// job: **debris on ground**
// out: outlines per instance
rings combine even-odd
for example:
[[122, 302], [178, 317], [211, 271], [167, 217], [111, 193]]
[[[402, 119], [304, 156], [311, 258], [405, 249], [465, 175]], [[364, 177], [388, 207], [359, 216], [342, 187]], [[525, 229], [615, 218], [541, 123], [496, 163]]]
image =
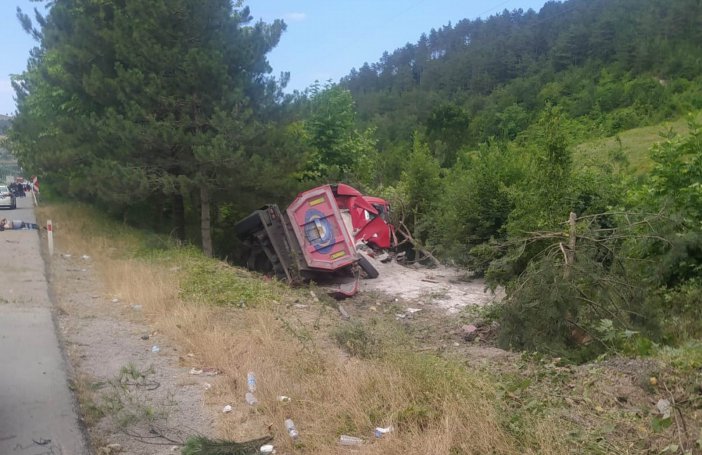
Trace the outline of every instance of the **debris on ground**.
[[467, 324], [469, 325], [463, 325], [462, 327], [462, 331], [464, 340], [469, 342], [475, 340], [478, 335], [476, 326], [472, 324]]
[[661, 415], [663, 419], [667, 419], [670, 418], [671, 414], [671, 404], [669, 400], [665, 399], [661, 399], [657, 402], [656, 407], [657, 409]]
[[[209, 439], [202, 436], [196, 436], [188, 439], [182, 450], [182, 455], [251, 455], [260, 453], [264, 445], [272, 440], [272, 437], [268, 436], [248, 441], [242, 442]], [[262, 453], [275, 453], [271, 451]]]
[[416, 308], [407, 308], [404, 313], [398, 313], [395, 315], [397, 320], [409, 318], [410, 319], [417, 313], [421, 311], [422, 311], [422, 309]]
[[340, 442], [339, 440], [340, 445], [349, 446], [355, 446], [363, 444], [364, 441], [360, 438], [352, 436], [346, 435], [341, 435], [340, 438]]
[[191, 368], [189, 372], [189, 374], [194, 375], [215, 376], [221, 374], [221, 371], [215, 368], [209, 367], [205, 367], [207, 368]]
[[376, 427], [374, 430], [374, 434], [376, 438], [380, 438], [389, 433], [393, 431], [393, 426], [382, 428], [384, 427]]
[[285, 422], [285, 426], [288, 433], [291, 439], [296, 440], [299, 436], [299, 434], [294, 423], [291, 418], [286, 418]]
[[254, 406], [259, 403], [258, 402], [258, 401], [253, 394], [254, 393], [248, 392], [245, 395], [245, 400], [250, 406]]

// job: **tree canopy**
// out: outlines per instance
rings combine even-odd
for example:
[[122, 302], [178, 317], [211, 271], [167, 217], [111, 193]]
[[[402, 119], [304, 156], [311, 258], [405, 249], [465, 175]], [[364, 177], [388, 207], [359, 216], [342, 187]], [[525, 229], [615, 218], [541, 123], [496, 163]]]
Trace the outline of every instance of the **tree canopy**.
[[[234, 193], [244, 187], [237, 178], [250, 161], [267, 161], [273, 158], [252, 145], [253, 139], [262, 134], [267, 120], [263, 114], [274, 105], [281, 94], [265, 56], [278, 42], [285, 27], [283, 21], [253, 23], [248, 8], [234, 8], [229, 0], [185, 0], [148, 2], [77, 0], [53, 4], [46, 18], [38, 17], [40, 45], [34, 52], [26, 72], [13, 80], [18, 94], [18, 112], [12, 135], [19, 160], [70, 194], [97, 201], [123, 211], [141, 203], [172, 213], [174, 231], [179, 238], [185, 239], [185, 216], [188, 199], [199, 199], [202, 217], [209, 216], [209, 193], [215, 189]], [[251, 165], [249, 179], [255, 179], [255, 165]]]

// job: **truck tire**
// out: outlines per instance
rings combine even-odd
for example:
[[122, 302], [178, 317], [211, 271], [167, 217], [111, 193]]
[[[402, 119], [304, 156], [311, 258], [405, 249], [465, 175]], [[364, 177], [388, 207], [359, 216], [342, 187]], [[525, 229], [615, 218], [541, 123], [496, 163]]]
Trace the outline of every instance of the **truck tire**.
[[378, 277], [379, 273], [377, 269], [373, 266], [371, 262], [363, 253], [359, 253], [360, 258], [359, 260], [359, 264], [362, 269], [366, 275], [368, 279], [374, 279]]

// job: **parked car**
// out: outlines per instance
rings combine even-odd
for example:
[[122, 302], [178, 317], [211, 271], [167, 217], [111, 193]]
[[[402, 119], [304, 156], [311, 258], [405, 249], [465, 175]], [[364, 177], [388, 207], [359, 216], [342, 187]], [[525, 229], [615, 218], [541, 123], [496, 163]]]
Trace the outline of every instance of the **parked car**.
[[10, 190], [7, 185], [0, 185], [0, 207], [12, 209], [16, 209], [16, 197]]

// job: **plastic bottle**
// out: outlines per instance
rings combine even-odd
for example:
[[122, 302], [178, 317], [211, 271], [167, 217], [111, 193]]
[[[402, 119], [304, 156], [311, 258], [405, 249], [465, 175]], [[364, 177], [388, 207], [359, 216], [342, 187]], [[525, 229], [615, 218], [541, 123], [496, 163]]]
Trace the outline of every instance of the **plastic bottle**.
[[362, 439], [357, 437], [345, 435], [341, 435], [340, 438], [340, 444], [346, 446], [353, 446], [360, 445], [364, 442], [363, 441]]
[[389, 433], [393, 431], [393, 428], [394, 427], [390, 426], [385, 428], [380, 427], [376, 427], [374, 430], [374, 434], [376, 438], [380, 438]]
[[254, 393], [248, 392], [247, 392], [245, 396], [245, 399], [248, 404], [252, 406], [257, 404], [259, 402], [258, 401], [253, 394]]
[[291, 439], [296, 440], [299, 436], [299, 434], [293, 422], [289, 417], [285, 421], [285, 425]]
[[252, 372], [248, 372], [247, 377], [247, 383], [248, 391], [252, 393], [256, 391], [256, 378], [254, 373]]
[[275, 453], [275, 451], [274, 446], [270, 444], [267, 444], [260, 447], [260, 453], [264, 454], [268, 454]]

